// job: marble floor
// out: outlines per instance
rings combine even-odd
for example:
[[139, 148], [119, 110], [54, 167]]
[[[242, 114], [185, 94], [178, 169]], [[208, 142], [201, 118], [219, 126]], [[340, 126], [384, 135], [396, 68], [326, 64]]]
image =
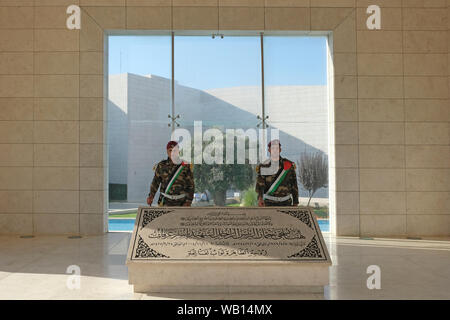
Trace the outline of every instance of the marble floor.
[[[175, 294], [155, 295], [135, 294], [127, 279], [126, 255], [131, 233], [109, 233], [102, 236], [84, 237], [80, 239], [70, 239], [64, 236], [42, 236], [26, 239], [15, 236], [0, 236], [0, 299], [219, 299], [223, 300], [228, 299], [450, 299], [450, 239], [411, 240], [405, 239], [384, 239], [362, 240], [358, 238], [336, 238], [324, 235], [334, 264], [330, 269], [330, 285], [325, 288], [324, 294], [266, 294], [214, 294]], [[378, 265], [381, 270], [381, 289], [368, 290], [366, 283], [369, 276], [366, 272], [368, 265]], [[67, 287], [71, 275], [65, 272], [70, 265], [78, 265], [81, 271], [80, 288], [72, 290]]]

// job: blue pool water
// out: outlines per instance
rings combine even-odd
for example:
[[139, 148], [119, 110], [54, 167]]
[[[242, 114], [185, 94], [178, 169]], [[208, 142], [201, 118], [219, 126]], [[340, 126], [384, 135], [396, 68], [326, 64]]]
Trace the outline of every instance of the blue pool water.
[[[129, 219], [109, 219], [109, 231], [133, 231], [134, 223], [135, 223], [135, 219], [131, 218]], [[329, 221], [327, 220], [318, 220], [319, 226], [322, 232], [329, 232]]]

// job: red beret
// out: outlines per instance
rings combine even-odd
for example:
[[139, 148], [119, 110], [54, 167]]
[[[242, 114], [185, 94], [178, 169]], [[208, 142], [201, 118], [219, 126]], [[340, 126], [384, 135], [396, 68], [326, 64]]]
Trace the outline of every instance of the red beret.
[[174, 147], [178, 145], [178, 142], [174, 141], [169, 141], [167, 144], [166, 149], [169, 149]]
[[275, 139], [275, 140], [270, 141], [268, 145], [268, 148], [270, 148], [272, 143], [280, 145], [278, 146], [281, 147], [281, 143], [280, 143], [279, 139]]

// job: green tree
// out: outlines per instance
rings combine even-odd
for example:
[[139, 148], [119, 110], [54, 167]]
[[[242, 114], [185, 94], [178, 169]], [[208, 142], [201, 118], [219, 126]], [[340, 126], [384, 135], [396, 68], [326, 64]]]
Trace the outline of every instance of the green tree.
[[[235, 160], [233, 164], [194, 164], [194, 179], [196, 192], [203, 192], [207, 190], [211, 192], [215, 205], [224, 207], [226, 199], [226, 191], [233, 188], [241, 191], [250, 188], [254, 183], [256, 174], [255, 171], [255, 165], [248, 164], [248, 157], [246, 157], [245, 164], [236, 164], [236, 138], [234, 144], [234, 148], [235, 152], [234, 157]], [[206, 146], [214, 142], [203, 142], [203, 151]], [[223, 159], [226, 159], [225, 148], [223, 148]], [[246, 139], [246, 150], [248, 150], [248, 139]], [[224, 139], [224, 147], [226, 144], [225, 137]]]

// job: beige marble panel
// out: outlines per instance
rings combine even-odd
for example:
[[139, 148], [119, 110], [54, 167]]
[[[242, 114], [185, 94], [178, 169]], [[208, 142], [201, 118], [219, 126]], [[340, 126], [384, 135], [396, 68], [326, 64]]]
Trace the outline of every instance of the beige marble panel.
[[181, 6], [218, 6], [218, 1], [220, 0], [172, 0], [172, 4], [174, 7]]
[[345, 76], [339, 75], [341, 76], [335, 76], [335, 80], [334, 84], [335, 90], [335, 98], [339, 99], [344, 98], [357, 98], [358, 94], [358, 88], [357, 77], [355, 76]]
[[367, 76], [359, 76], [358, 79], [358, 98], [403, 98], [403, 77], [399, 76], [379, 76], [375, 77]]
[[104, 49], [104, 32], [102, 28], [88, 15], [84, 13], [81, 20], [81, 28], [79, 38], [79, 48], [75, 51], [91, 51], [102, 52]]
[[54, 213], [52, 214], [34, 214], [33, 217], [34, 224], [34, 228], [33, 232], [38, 235], [49, 234], [78, 234], [79, 230], [79, 214], [62, 214]]
[[361, 191], [405, 191], [405, 169], [360, 169], [360, 185]]
[[79, 123], [76, 121], [34, 121], [34, 143], [79, 143]]
[[0, 29], [22, 29], [33, 28], [34, 12], [32, 7], [23, 6], [19, 6], [15, 7], [9, 6], [6, 7], [0, 6]]
[[30, 52], [10, 52], [6, 53], [0, 53], [0, 74], [5, 75], [20, 75], [33, 74], [33, 54]]
[[356, 75], [357, 71], [357, 61], [356, 54], [354, 53], [336, 53], [333, 60], [334, 66], [334, 74], [337, 75]]
[[356, 6], [356, 0], [311, 0], [311, 7], [350, 7], [352, 8]]
[[35, 55], [35, 63], [34, 68], [35, 74], [50, 74], [54, 75], [63, 74], [79, 74], [79, 63], [80, 57], [79, 53], [75, 52], [40, 52]]
[[173, 7], [172, 17], [173, 21], [173, 29], [186, 29], [190, 30], [197, 29], [215, 30], [218, 29], [218, 7]]
[[400, 168], [404, 167], [405, 161], [405, 147], [402, 145], [361, 145], [359, 148], [359, 159], [361, 168]]
[[369, 30], [371, 31], [357, 31], [357, 44], [358, 52], [363, 53], [402, 53], [402, 31], [375, 31]]
[[34, 38], [33, 29], [8, 30], [4, 30], [0, 29], [0, 37], [3, 41], [0, 42], [0, 51], [15, 51], [13, 52], [22, 51], [33, 51], [33, 40]]
[[361, 215], [374, 214], [384, 215], [399, 214], [406, 214], [406, 192], [360, 192], [360, 209]]
[[126, 0], [127, 10], [131, 9], [130, 8], [130, 7], [137, 6], [171, 6], [172, 2], [172, 0]]
[[[383, 31], [394, 30], [402, 30], [402, 8], [383, 8], [381, 11], [381, 28]], [[356, 10], [357, 18], [357, 30], [368, 30], [367, 25], [367, 19], [373, 14], [367, 14], [366, 11], [368, 6], [364, 8], [359, 8]], [[371, 4], [376, 4], [375, 2]]]
[[366, 8], [370, 6], [371, 5], [377, 5], [382, 8], [397, 7], [402, 7], [402, 1], [404, 0], [356, 0], [357, 7], [362, 7]]
[[448, 214], [450, 207], [450, 192], [407, 192], [407, 214], [422, 214], [426, 215], [431, 214]]
[[30, 213], [32, 210], [32, 191], [0, 191], [0, 215], [7, 213]]
[[406, 215], [360, 215], [361, 231], [361, 235], [370, 236], [397, 236], [406, 234]]
[[406, 183], [408, 191], [450, 191], [450, 169], [406, 169]]
[[79, 98], [35, 98], [34, 120], [78, 120], [79, 114]]
[[410, 123], [406, 123], [405, 131], [406, 135], [406, 144], [426, 144], [430, 145], [435, 144], [448, 145], [450, 139], [448, 134], [449, 126], [449, 122], [430, 123], [432, 122], [412, 122]]
[[402, 3], [403, 7], [418, 7], [423, 8], [440, 7], [444, 7], [448, 5], [448, 1], [446, 5], [446, 0], [402, 0]]
[[310, 7], [310, 0], [265, 0], [265, 7]]
[[[66, 6], [66, 7], [73, 4], [78, 5], [80, 4], [80, 0], [34, 0], [36, 6]], [[20, 0], [23, 1], [25, 0]]]
[[360, 201], [359, 196], [360, 198], [360, 193], [358, 192], [346, 192], [336, 191], [336, 214], [339, 215], [348, 214], [352, 214], [359, 215], [359, 210], [360, 206], [359, 205]]
[[334, 53], [343, 53], [356, 52], [357, 43], [356, 40], [356, 31], [355, 33], [356, 25], [356, 19], [355, 14], [353, 11], [348, 17], [333, 30], [333, 44], [334, 50], [333, 48]]
[[0, 166], [33, 166], [33, 144], [28, 144], [21, 143], [19, 144], [0, 144]]
[[352, 12], [353, 8], [328, 8], [323, 7], [319, 8], [311, 8], [311, 30], [333, 30], [349, 16]]
[[448, 104], [448, 100], [441, 99], [437, 100], [417, 99], [405, 99], [405, 116], [407, 121], [445, 121], [445, 119], [450, 120], [450, 107]]
[[359, 189], [359, 176], [358, 169], [338, 168], [337, 167], [335, 171], [336, 186], [336, 190], [343, 191], [358, 191]]
[[447, 75], [448, 58], [448, 54], [404, 54], [405, 75], [415, 75], [434, 76]]
[[126, 0], [78, 0], [80, 1], [80, 5], [84, 7], [93, 6], [125, 6], [126, 4]]
[[29, 121], [0, 121], [0, 143], [33, 143], [33, 122]]
[[103, 151], [104, 145], [102, 144], [80, 144], [80, 166], [83, 167], [102, 167], [103, 165]]
[[419, 146], [406, 146], [406, 168], [446, 168], [450, 167], [450, 146], [431, 146], [421, 145]]
[[95, 168], [87, 167], [85, 168], [80, 168], [80, 190], [103, 190], [104, 188], [104, 168]]
[[34, 77], [34, 87], [35, 97], [49, 98], [50, 97], [79, 97], [79, 84], [80, 80], [78, 75], [39, 75]]
[[405, 8], [402, 10], [403, 16], [403, 30], [447, 30], [448, 24], [447, 9], [441, 8], [439, 9]]
[[359, 236], [360, 232], [360, 216], [351, 214], [350, 215], [346, 214], [338, 214], [336, 217], [336, 233], [339, 237], [339, 235], [352, 236]]
[[0, 214], [0, 230], [2, 230], [2, 234], [21, 235], [28, 235], [32, 233], [32, 214], [25, 214], [19, 213], [21, 214]]
[[41, 166], [50, 167], [54, 166], [65, 167], [63, 166], [71, 167], [75, 167], [79, 165], [79, 144], [73, 143], [75, 144], [68, 143], [60, 144], [46, 143], [44, 144], [34, 144], [34, 162], [35, 166]]
[[103, 207], [103, 199], [105, 192], [103, 191], [80, 191], [80, 213], [85, 214], [91, 214], [100, 213], [107, 209]]
[[18, 75], [20, 76], [12, 75], [0, 75], [0, 97], [33, 97], [33, 75]]
[[234, 6], [253, 7], [264, 7], [265, 5], [265, 0], [218, 0], [218, 5], [221, 6]]
[[260, 30], [264, 29], [265, 19], [264, 7], [222, 7], [219, 11], [219, 28], [222, 29], [256, 30]]
[[405, 142], [404, 133], [405, 127], [404, 123], [400, 122], [359, 122], [359, 144], [389, 144], [400, 145]]
[[430, 214], [426, 215], [407, 215], [407, 222], [408, 234], [420, 235], [425, 236], [447, 236], [450, 232], [450, 215], [435, 215]]
[[125, 7], [113, 7], [103, 6], [95, 7], [87, 6], [82, 9], [103, 29], [126, 29], [126, 12]]
[[403, 75], [403, 54], [362, 54], [358, 54], [358, 74], [365, 76], [387, 76], [389, 75], [394, 76]]
[[335, 99], [334, 107], [335, 109], [335, 121], [357, 121], [358, 119], [358, 104], [356, 99]]
[[172, 25], [172, 7], [150, 7], [127, 7], [127, 29], [171, 29]]
[[36, 213], [79, 213], [79, 191], [33, 191], [33, 212]]
[[447, 38], [447, 31], [404, 31], [404, 53], [446, 53], [448, 49], [448, 46], [446, 42]]
[[104, 85], [103, 80], [104, 80], [103, 76], [99, 75], [80, 75], [80, 97], [103, 97], [103, 93]]
[[335, 147], [336, 167], [339, 168], [357, 168], [358, 166], [358, 145], [336, 145]]
[[0, 190], [32, 190], [32, 167], [0, 167]]
[[358, 144], [358, 123], [356, 122], [336, 122], [335, 125], [335, 143], [338, 144]]
[[67, 29], [66, 21], [69, 16], [66, 12], [69, 5], [65, 6], [39, 6], [35, 7], [35, 21], [34, 25], [36, 29]]
[[275, 8], [271, 7], [265, 9], [265, 30], [310, 30], [310, 19], [311, 17], [309, 8]]
[[81, 52], [80, 55], [80, 62], [79, 60], [80, 68], [80, 74], [103, 75], [103, 52]]
[[78, 167], [35, 167], [33, 170], [33, 190], [78, 190], [79, 186], [79, 171], [80, 171]]
[[359, 121], [377, 121], [381, 122], [402, 121], [404, 120], [404, 103], [403, 99], [359, 99], [358, 101]]
[[80, 120], [102, 120], [103, 118], [103, 99], [101, 98], [80, 98]]
[[[34, 36], [34, 45], [36, 51], [49, 52], [68, 51], [75, 52], [79, 50], [80, 36], [79, 30], [57, 29], [35, 29]], [[83, 26], [81, 30], [83, 30], [84, 24]]]
[[448, 99], [448, 77], [415, 77], [409, 76], [404, 78], [405, 86], [405, 98], [419, 98], [434, 99], [432, 98], [441, 99]]
[[80, 128], [80, 143], [103, 143], [103, 122], [101, 121], [81, 121], [79, 122]]
[[107, 220], [106, 216], [105, 216], [101, 214], [80, 214], [80, 233], [82, 234], [95, 235], [99, 235], [104, 233], [107, 232]]
[[34, 110], [33, 98], [0, 98], [0, 120], [33, 120], [33, 108]]

